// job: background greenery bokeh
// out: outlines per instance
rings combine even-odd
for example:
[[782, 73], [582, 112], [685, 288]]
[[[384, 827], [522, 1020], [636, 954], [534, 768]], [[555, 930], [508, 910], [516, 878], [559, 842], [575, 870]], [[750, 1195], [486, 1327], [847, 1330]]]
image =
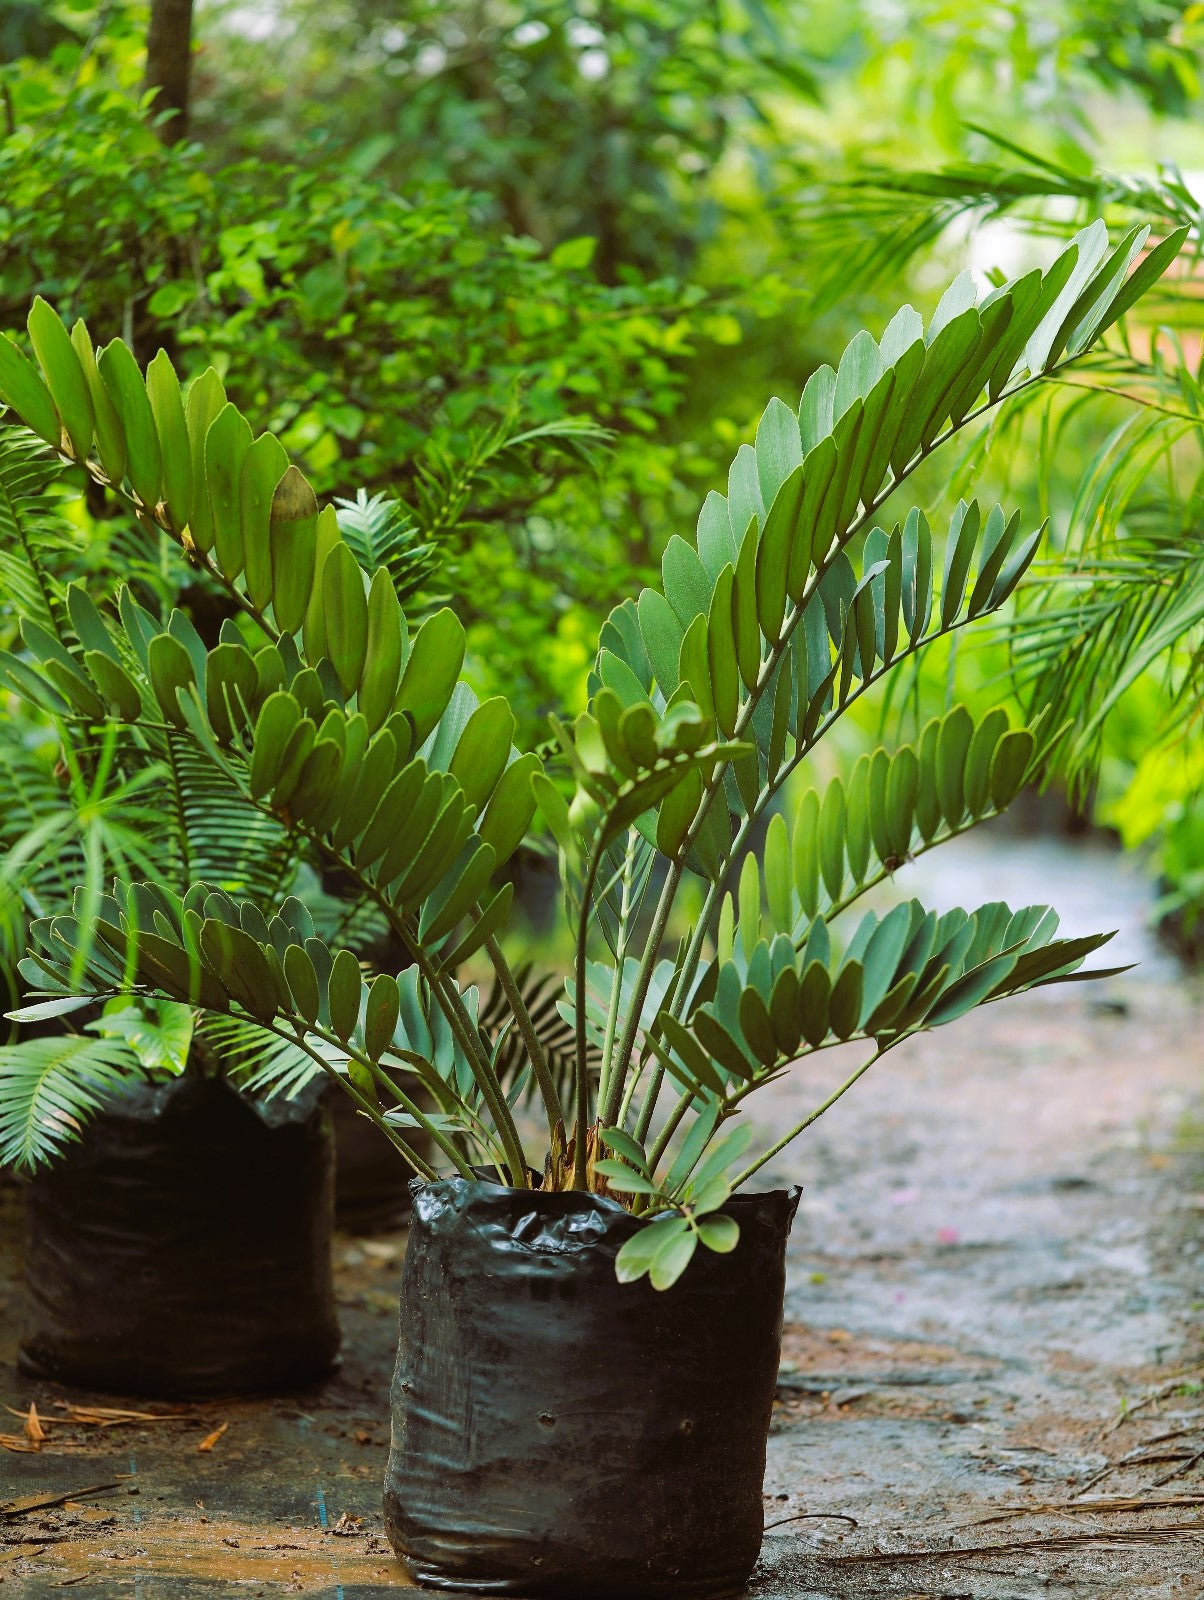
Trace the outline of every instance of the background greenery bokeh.
[[[1204, 169], [1200, 70], [1204, 7], [1161, 0], [1013, 0], [987, 8], [925, 0], [431, 0], [211, 0], [197, 5], [190, 137], [165, 146], [142, 88], [146, 4], [18, 1], [0, 18], [0, 326], [17, 332], [36, 292], [105, 337], [122, 332], [144, 360], [164, 345], [187, 372], [215, 363], [233, 400], [279, 433], [321, 492], [387, 491], [439, 556], [429, 595], [449, 594], [469, 625], [471, 673], [479, 689], [505, 688], [531, 741], [544, 737], [546, 712], [580, 706], [601, 615], [654, 565], [671, 533], [688, 527], [772, 393], [795, 403], [808, 374], [863, 325], [876, 332], [904, 298], [926, 312], [956, 270], [1015, 273], [1053, 248], [1042, 232], [1069, 219], [1065, 202], [974, 209], [928, 227], [924, 211], [859, 186], [875, 169], [930, 173], [997, 158], [1003, 137], [1076, 174]], [[1099, 819], [1156, 855], [1169, 911], [1190, 922], [1204, 904], [1204, 819], [1198, 714], [1151, 752], [1167, 691], [1166, 660], [1142, 675], [1110, 718], [1087, 791]], [[1060, 397], [1048, 415], [1018, 420], [979, 487], [1050, 515], [1053, 550], [1075, 543], [1076, 494], [1102, 441], [1132, 410], [1125, 399]], [[1007, 648], [999, 638], [924, 666], [978, 703], [1012, 696]], [[96, 498], [71, 513], [90, 525], [70, 559], [93, 570], [132, 559]], [[881, 717], [924, 706], [924, 679], [886, 707], [867, 703], [846, 738], [873, 741]], [[1198, 433], [1166, 459], [1189, 485], [1176, 504], [1193, 539]], [[1188, 332], [1177, 355], [1199, 381], [1200, 350]], [[924, 487], [932, 502], [958, 487], [934, 476]]]

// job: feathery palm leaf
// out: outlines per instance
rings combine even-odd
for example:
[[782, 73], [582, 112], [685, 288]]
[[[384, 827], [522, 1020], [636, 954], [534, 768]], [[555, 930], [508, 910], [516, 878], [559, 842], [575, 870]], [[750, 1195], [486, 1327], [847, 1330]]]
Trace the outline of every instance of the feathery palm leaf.
[[555, 419], [533, 427], [514, 430], [514, 417], [508, 417], [491, 429], [471, 434], [461, 455], [431, 449], [418, 468], [418, 489], [413, 513], [425, 537], [436, 542], [450, 534], [465, 533], [477, 524], [473, 503], [485, 490], [497, 490], [499, 475], [516, 466], [523, 467], [523, 499], [532, 505], [548, 487], [547, 471], [540, 472], [541, 463], [554, 462], [557, 457], [593, 462], [595, 451], [609, 440], [609, 432], [585, 418], [569, 417]]
[[3, 636], [15, 628], [16, 617], [27, 617], [54, 631], [61, 612], [59, 585], [52, 573], [70, 549], [70, 532], [49, 492], [60, 473], [56, 464], [47, 457], [41, 442], [26, 430], [9, 426], [0, 428], [0, 613]]
[[83, 1125], [119, 1087], [130, 1065], [130, 1052], [121, 1042], [78, 1035], [63, 1035], [25, 1040], [16, 1045], [0, 1047], [0, 1164], [28, 1171], [50, 1159], [65, 1144], [78, 1137]]
[[[1018, 395], [968, 453], [963, 468], [968, 476], [1009, 431], [1018, 442], [1036, 406], [1038, 451], [1038, 477], [1051, 481], [1062, 430], [1096, 392], [1128, 401], [1136, 410], [1107, 437], [1078, 486], [1061, 557], [1030, 576], [1008, 631], [1019, 688], [1031, 710], [1073, 723], [1074, 731], [1052, 753], [1057, 768], [1083, 795], [1098, 772], [1106, 720], [1128, 690], [1148, 671], [1163, 672], [1165, 715], [1153, 737], [1173, 740], [1198, 709], [1204, 684], [1204, 535], [1198, 465], [1204, 441], [1204, 384], [1173, 333], [1164, 339], [1091, 354], [1073, 378]], [[848, 250], [835, 252], [841, 275], [820, 286], [819, 297], [898, 272], [952, 229], [1009, 215], [1031, 236], [1065, 237], [1088, 216], [1119, 212], [1162, 229], [1187, 226], [1199, 253], [1204, 230], [1202, 204], [1173, 166], [1160, 167], [1155, 177], [1113, 174], [1084, 161], [1076, 169], [1048, 159], [977, 127], [999, 152], [999, 159], [953, 164], [931, 173], [867, 167], [832, 189], [822, 215], [847, 236]], [[1174, 328], [1199, 327], [1204, 301], [1190, 270], [1163, 278], [1148, 304]]]
[[274, 906], [291, 890], [300, 859], [300, 841], [273, 818], [258, 811], [196, 744], [173, 729], [163, 736], [166, 764], [171, 776], [174, 804], [165, 814], [175, 872], [172, 880], [183, 888], [197, 877], [238, 895], [253, 898], [264, 907]]
[[[562, 1014], [563, 980], [559, 975], [536, 971], [530, 964], [517, 969], [514, 976], [559, 1093], [566, 1098], [573, 1082], [575, 1041], [573, 1024]], [[513, 1026], [509, 1004], [500, 984], [495, 984], [481, 1004], [478, 1024], [495, 1045], [501, 1040], [496, 1056], [499, 1075], [504, 1084], [513, 1084], [530, 1071], [530, 1057], [521, 1035]], [[595, 1073], [601, 1059], [596, 1051], [590, 1050], [590, 1071]]]
[[368, 572], [384, 567], [392, 578], [398, 601], [404, 606], [429, 584], [439, 565], [439, 553], [398, 500], [384, 493], [369, 496], [360, 488], [355, 499], [336, 499], [339, 528], [360, 565]]
[[813, 260], [832, 263], [829, 272], [818, 274], [812, 293], [817, 306], [827, 306], [855, 290], [869, 288], [899, 273], [953, 229], [969, 230], [1004, 216], [1015, 216], [1027, 232], [1065, 240], [1092, 217], [1118, 212], [1164, 231], [1187, 225], [1198, 239], [1201, 229], [1201, 203], [1172, 164], [1160, 166], [1156, 177], [1118, 174], [1093, 166], [1086, 151], [1077, 169], [1048, 159], [987, 129], [972, 125], [970, 129], [999, 151], [1000, 159], [952, 163], [933, 171], [904, 170], [867, 164], [832, 182], [825, 182], [801, 209], [800, 220], [824, 229], [824, 249], [813, 252]]

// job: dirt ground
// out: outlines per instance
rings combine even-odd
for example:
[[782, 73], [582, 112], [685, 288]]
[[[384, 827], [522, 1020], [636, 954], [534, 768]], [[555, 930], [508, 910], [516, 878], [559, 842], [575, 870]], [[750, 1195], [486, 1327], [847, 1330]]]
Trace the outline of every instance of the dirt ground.
[[[750, 1592], [758, 1600], [1080, 1600], [1183, 1600], [1204, 1595], [1204, 1130], [1201, 992], [1156, 965], [1151, 975], [994, 1007], [902, 1048], [772, 1168], [773, 1181], [805, 1186], [791, 1245], [783, 1361], [767, 1466], [765, 1551]], [[286, 1399], [206, 1405], [154, 1423], [69, 1416], [67, 1403], [168, 1410], [24, 1380], [13, 1366], [19, 1310], [15, 1190], [0, 1191], [0, 1402], [24, 1414], [34, 1402], [48, 1438], [35, 1452], [0, 1449], [0, 1598], [80, 1593], [154, 1600], [205, 1594], [327, 1594], [346, 1600], [406, 1592], [408, 1582], [384, 1541], [379, 1503], [402, 1231], [339, 1238], [336, 1246], [345, 1353], [340, 1370], [319, 1389]], [[833, 1052], [819, 1077], [779, 1084], [758, 1108], [766, 1130], [793, 1122], [843, 1073]], [[20, 1443], [24, 1423], [6, 1411], [0, 1431]]]

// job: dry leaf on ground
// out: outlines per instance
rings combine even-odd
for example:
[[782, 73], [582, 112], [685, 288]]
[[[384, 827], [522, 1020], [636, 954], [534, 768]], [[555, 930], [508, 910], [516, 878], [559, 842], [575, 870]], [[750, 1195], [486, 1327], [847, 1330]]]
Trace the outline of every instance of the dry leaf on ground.
[[68, 1414], [64, 1420], [85, 1425], [104, 1427], [132, 1424], [195, 1420], [198, 1414], [195, 1408], [152, 1413], [121, 1408], [92, 1405], [82, 1406], [69, 1401], [57, 1401], [57, 1406]]
[[35, 1403], [31, 1401], [25, 1423], [25, 1431], [29, 1440], [36, 1445], [43, 1443], [48, 1437], [40, 1421]]

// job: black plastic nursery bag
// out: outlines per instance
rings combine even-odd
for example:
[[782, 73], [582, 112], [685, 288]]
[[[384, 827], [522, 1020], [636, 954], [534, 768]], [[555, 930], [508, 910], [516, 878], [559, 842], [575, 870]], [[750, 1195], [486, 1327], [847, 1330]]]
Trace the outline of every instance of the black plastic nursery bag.
[[713, 1595], [741, 1589], [760, 1551], [766, 1442], [780, 1350], [785, 1248], [798, 1192], [735, 1196], [727, 1208], [740, 1224], [739, 1246], [727, 1256], [700, 1249], [675, 1287], [659, 1293], [645, 1279], [623, 1286], [615, 1278], [615, 1255], [641, 1223], [612, 1201], [578, 1192], [531, 1192], [455, 1178], [417, 1187], [402, 1286], [399, 1350], [392, 1391], [393, 1436], [385, 1487], [385, 1523], [394, 1547], [420, 1582], [440, 1587], [524, 1596], [621, 1597]]
[[31, 1303], [19, 1357], [23, 1371], [81, 1386], [130, 1394], [185, 1397], [292, 1388], [323, 1375], [335, 1361], [339, 1340], [332, 1286], [333, 1160], [329, 1118], [320, 1103], [320, 1086], [298, 1099], [257, 1102], [240, 1095], [223, 1079], [185, 1076], [161, 1086], [134, 1086], [87, 1125], [80, 1141], [29, 1183], [27, 1202], [27, 1274]]

